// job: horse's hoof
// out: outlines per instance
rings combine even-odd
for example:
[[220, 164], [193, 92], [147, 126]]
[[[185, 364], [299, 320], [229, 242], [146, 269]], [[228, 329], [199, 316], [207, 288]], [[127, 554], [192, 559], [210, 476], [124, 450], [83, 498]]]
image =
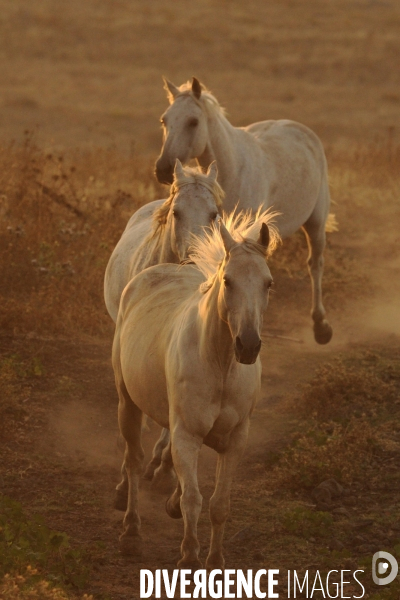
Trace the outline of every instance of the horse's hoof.
[[179, 519], [183, 517], [181, 510], [180, 503], [180, 501], [177, 502], [172, 500], [172, 496], [171, 498], [167, 499], [165, 507], [166, 507], [166, 511], [169, 516], [174, 519]]
[[314, 332], [315, 341], [319, 344], [323, 345], [329, 343], [332, 337], [333, 332], [332, 328], [326, 320], [315, 323], [313, 328]]
[[117, 510], [125, 512], [127, 508], [128, 496], [128, 494], [119, 490], [116, 490], [113, 506], [114, 509]]
[[139, 559], [142, 555], [142, 540], [140, 536], [121, 536], [119, 542], [119, 550], [122, 555], [134, 557]]
[[155, 472], [152, 480], [151, 487], [152, 491], [162, 494], [172, 494], [176, 487], [177, 483], [177, 479], [175, 473], [173, 469], [167, 471], [160, 467]]

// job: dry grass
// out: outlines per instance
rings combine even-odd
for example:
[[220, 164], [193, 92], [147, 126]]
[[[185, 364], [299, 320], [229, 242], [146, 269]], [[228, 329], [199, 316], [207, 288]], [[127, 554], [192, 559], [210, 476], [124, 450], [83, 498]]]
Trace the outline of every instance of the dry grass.
[[381, 461], [400, 460], [400, 429], [397, 419], [400, 409], [400, 354], [399, 347], [347, 356], [332, 363], [328, 363], [319, 369], [313, 379], [305, 385], [302, 394], [290, 405], [286, 405], [284, 409], [299, 419], [295, 441], [283, 452], [274, 468], [275, 484], [278, 490], [283, 487], [293, 490], [310, 490], [326, 479], [333, 478], [347, 487], [356, 481], [364, 485], [373, 478], [379, 486], [388, 474], [378, 466]]
[[[105, 267], [112, 250], [132, 212], [145, 202], [164, 196], [167, 191], [154, 182], [152, 161], [135, 156], [125, 157], [114, 148], [48, 154], [37, 145], [29, 132], [23, 145], [12, 144], [0, 147], [0, 174], [1, 250], [3, 258], [0, 268], [2, 287], [0, 325], [5, 330], [17, 332], [66, 333], [74, 330], [92, 334], [103, 331], [109, 323], [102, 300], [102, 284]], [[385, 215], [393, 212], [394, 199], [399, 190], [396, 168], [400, 150], [390, 144], [351, 151], [347, 156], [337, 152], [330, 155], [332, 195], [336, 204], [333, 208], [339, 219], [340, 232], [328, 235], [324, 289], [329, 291], [329, 307], [342, 306], [344, 285], [347, 299], [360, 297], [369, 284], [373, 290], [375, 281], [371, 281], [366, 265], [359, 262], [357, 253], [351, 248], [352, 234], [351, 221], [357, 218], [359, 223], [369, 219], [369, 211], [376, 208], [377, 198], [383, 206], [377, 215], [374, 231], [369, 230], [366, 235], [379, 235]], [[284, 243], [271, 260], [271, 269], [277, 277], [308, 279], [305, 260], [307, 254], [304, 236], [300, 232]], [[368, 246], [361, 251], [368, 254]]]
[[305, 414], [311, 415], [321, 421], [331, 420], [344, 423], [352, 416], [376, 416], [377, 412], [395, 403], [398, 397], [400, 373], [400, 360], [398, 354], [388, 358], [370, 351], [357, 358], [338, 359], [321, 367], [314, 378], [306, 385], [301, 399], [297, 406], [298, 411], [303, 410]]
[[92, 333], [104, 330], [108, 323], [102, 298], [102, 283], [105, 267], [111, 252], [130, 215], [143, 203], [154, 199], [157, 188], [151, 173], [152, 167], [149, 162], [136, 157], [124, 158], [113, 149], [88, 152], [71, 151], [67, 154], [47, 154], [37, 146], [28, 133], [22, 146], [9, 145], [0, 148], [0, 178], [2, 222], [0, 275], [2, 282], [2, 295], [0, 323], [3, 330], [16, 332], [66, 333], [72, 330]]
[[[3, 579], [0, 583], [0, 592], [2, 600], [70, 600], [77, 595], [72, 596], [61, 589], [56, 587], [51, 587], [48, 582], [42, 579], [37, 580], [38, 570], [28, 567], [23, 575], [5, 575]], [[81, 596], [81, 600], [93, 600], [93, 596], [85, 594]]]
[[0, 95], [3, 100], [1, 128], [9, 139], [21, 135], [21, 123], [39, 123], [46, 143], [67, 144], [108, 143], [111, 138], [128, 145], [133, 138], [143, 151], [156, 152], [162, 142], [157, 120], [167, 104], [160, 77], [164, 74], [179, 85], [193, 74], [203, 79], [227, 108], [234, 124], [241, 125], [268, 118], [292, 118], [308, 125], [317, 131], [325, 142], [372, 139], [394, 125], [396, 137], [400, 101], [398, 68], [400, 13], [399, 4], [393, 0], [382, 2], [336, 0], [280, 1], [251, 0], [244, 5], [240, 0], [217, 2], [202, 0], [189, 4], [184, 0], [166, 4], [164, 0], [121, 0], [117, 2], [88, 0], [84, 3], [72, 0], [60, 12], [53, 0], [39, 0], [35, 2], [2, 0], [0, 4], [3, 17], [0, 27], [0, 51], [4, 59], [0, 66]]

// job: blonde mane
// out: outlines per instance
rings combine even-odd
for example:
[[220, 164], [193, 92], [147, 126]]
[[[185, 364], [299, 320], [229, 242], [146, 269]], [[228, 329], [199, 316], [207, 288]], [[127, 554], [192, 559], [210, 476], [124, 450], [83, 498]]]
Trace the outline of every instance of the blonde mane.
[[217, 207], [220, 212], [222, 209], [222, 202], [224, 197], [224, 193], [217, 181], [210, 181], [206, 174], [203, 173], [200, 167], [193, 167], [183, 167], [184, 176], [178, 176], [174, 175], [174, 180], [170, 188], [170, 196], [153, 215], [153, 231], [151, 235], [154, 235], [159, 232], [161, 227], [166, 224], [171, 205], [176, 195], [182, 187], [191, 184], [199, 184], [206, 188], [212, 193]]
[[192, 82], [190, 80], [180, 86], [179, 87], [179, 94], [174, 97], [169, 91], [167, 87], [166, 89], [168, 94], [169, 101], [171, 103], [178, 98], [184, 96], [191, 96], [192, 98], [197, 104], [205, 109], [208, 115], [217, 114], [222, 116], [226, 116], [226, 112], [224, 108], [220, 105], [218, 101], [212, 93], [202, 84], [200, 84], [202, 89], [200, 99], [197, 99], [192, 90]]
[[[269, 209], [263, 211], [262, 204], [254, 215], [251, 211], [232, 212], [228, 215], [224, 213], [222, 219], [225, 226], [234, 240], [249, 252], [260, 254], [266, 257], [271, 255], [281, 240], [279, 233], [273, 222], [274, 218], [280, 214]], [[218, 225], [213, 224], [210, 232], [203, 237], [196, 237], [192, 246], [193, 250], [189, 255], [189, 259], [195, 263], [207, 280], [201, 285], [201, 291], [205, 292], [211, 287], [220, 266], [225, 256], [225, 249]], [[267, 252], [257, 242], [261, 227], [263, 223], [268, 224], [270, 240]]]

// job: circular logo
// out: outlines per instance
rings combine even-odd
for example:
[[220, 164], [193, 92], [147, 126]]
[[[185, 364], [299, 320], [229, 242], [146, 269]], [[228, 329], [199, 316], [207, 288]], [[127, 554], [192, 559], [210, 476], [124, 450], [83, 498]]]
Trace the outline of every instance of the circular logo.
[[[372, 577], [375, 584], [380, 585], [386, 585], [392, 582], [396, 577], [398, 573], [398, 565], [397, 561], [394, 556], [387, 552], [383, 551], [379, 551], [373, 555], [372, 564]], [[392, 568], [388, 574], [389, 566]], [[379, 577], [383, 575], [387, 575], [384, 577]]]

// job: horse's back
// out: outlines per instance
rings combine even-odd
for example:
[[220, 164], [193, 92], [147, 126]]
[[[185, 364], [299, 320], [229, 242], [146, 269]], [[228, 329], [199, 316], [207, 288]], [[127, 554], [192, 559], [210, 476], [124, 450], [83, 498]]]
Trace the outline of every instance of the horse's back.
[[[322, 219], [327, 217], [329, 210], [329, 193], [322, 194], [321, 190], [327, 189], [327, 166], [323, 147], [319, 138], [311, 129], [297, 122], [288, 120], [271, 120], [255, 123], [241, 130], [248, 135], [247, 145], [253, 149], [253, 153], [245, 152], [247, 168], [247, 181], [252, 181], [255, 191], [249, 198], [248, 203], [263, 201], [266, 207], [271, 207], [280, 214], [276, 219], [276, 223], [283, 238], [288, 237], [307, 221], [318, 204]], [[246, 198], [246, 189], [241, 189], [241, 199]], [[251, 206], [254, 211], [257, 205]]]
[[289, 145], [291, 149], [296, 146], [300, 146], [303, 153], [305, 148], [313, 153], [318, 160], [324, 156], [323, 146], [318, 136], [308, 127], [295, 121], [284, 119], [279, 120], [267, 120], [254, 123], [243, 129], [252, 134], [267, 152], [271, 146], [281, 145], [283, 147]]
[[112, 319], [116, 322], [118, 311], [119, 302], [122, 291], [127, 283], [132, 277], [132, 260], [142, 243], [152, 230], [152, 221], [154, 213], [166, 200], [155, 200], [143, 206], [134, 213], [129, 220], [125, 229], [110, 258], [106, 270], [104, 284], [104, 296], [107, 309]]

